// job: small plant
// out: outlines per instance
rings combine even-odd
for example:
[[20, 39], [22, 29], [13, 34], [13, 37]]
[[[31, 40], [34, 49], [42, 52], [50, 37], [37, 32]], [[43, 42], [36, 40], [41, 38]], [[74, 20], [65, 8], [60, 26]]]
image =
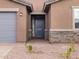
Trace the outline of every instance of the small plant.
[[75, 51], [75, 40], [74, 35], [73, 35], [70, 40], [70, 46], [64, 54], [65, 57], [68, 58], [72, 55], [71, 54]]
[[68, 58], [70, 57], [73, 51], [73, 48], [69, 47], [71, 48], [68, 48], [66, 52], [64, 54], [65, 57]]
[[29, 53], [32, 53], [32, 45], [30, 44], [25, 44], [26, 47]]
[[71, 46], [73, 53], [75, 50], [75, 41], [74, 34], [70, 40], [70, 48]]

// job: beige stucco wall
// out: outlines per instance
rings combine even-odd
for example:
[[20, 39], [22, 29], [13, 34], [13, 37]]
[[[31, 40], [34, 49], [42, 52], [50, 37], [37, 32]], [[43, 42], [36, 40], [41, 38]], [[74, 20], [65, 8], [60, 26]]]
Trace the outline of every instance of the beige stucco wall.
[[51, 5], [51, 26], [50, 24], [51, 29], [72, 29], [72, 5], [73, 7], [75, 3], [73, 2], [76, 1], [78, 2], [78, 0], [63, 0], [61, 1]]
[[[27, 11], [25, 6], [18, 4], [8, 0], [0, 0], [0, 8], [19, 8], [19, 11], [17, 13], [16, 26], [17, 26], [16, 31], [16, 36], [17, 34], [16, 41], [18, 42], [22, 42], [26, 41], [27, 36], [26, 32], [27, 34], [27, 24], [26, 24], [28, 19], [27, 18]], [[22, 16], [18, 15], [20, 14], [21, 11], [23, 14]]]
[[29, 2], [33, 5], [33, 11], [42, 11], [43, 9], [44, 2], [47, 0], [25, 0]]
[[[55, 3], [51, 5], [48, 15], [51, 16], [49, 20], [50, 25], [49, 30], [50, 28], [49, 35], [49, 42], [70, 42], [70, 39], [73, 34], [74, 34], [74, 40], [75, 42], [79, 42], [79, 38], [78, 34], [79, 36], [79, 31], [70, 31], [73, 30], [73, 19], [74, 21], [73, 16], [72, 6], [79, 6], [79, 0], [62, 0], [59, 2]], [[52, 30], [55, 29], [54, 31]], [[50, 12], [51, 12], [51, 13], [50, 14]], [[69, 30], [70, 29], [72, 30]], [[63, 30], [63, 31], [62, 32], [62, 30]]]

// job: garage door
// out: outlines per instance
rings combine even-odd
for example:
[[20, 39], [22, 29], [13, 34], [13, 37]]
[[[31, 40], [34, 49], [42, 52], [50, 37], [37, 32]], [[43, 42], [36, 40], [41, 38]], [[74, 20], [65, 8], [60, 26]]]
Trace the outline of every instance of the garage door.
[[16, 13], [0, 13], [0, 43], [12, 43], [16, 42]]

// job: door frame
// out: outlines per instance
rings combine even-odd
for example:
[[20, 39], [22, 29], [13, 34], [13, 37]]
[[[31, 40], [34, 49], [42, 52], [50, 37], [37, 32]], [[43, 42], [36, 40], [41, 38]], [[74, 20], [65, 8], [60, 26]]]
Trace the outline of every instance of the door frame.
[[[43, 14], [32, 14], [31, 17], [31, 38], [34, 39], [45, 39], [45, 15]], [[44, 16], [44, 37], [39, 38], [41, 37], [33, 37], [32, 34], [32, 17], [35, 16]]]

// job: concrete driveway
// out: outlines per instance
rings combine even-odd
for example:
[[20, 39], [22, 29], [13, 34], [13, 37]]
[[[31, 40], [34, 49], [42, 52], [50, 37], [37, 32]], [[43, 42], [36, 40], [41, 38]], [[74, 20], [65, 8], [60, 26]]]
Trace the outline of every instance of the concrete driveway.
[[[33, 43], [33, 42], [31, 42], [27, 44], [32, 44], [33, 47], [33, 52], [32, 53], [28, 53], [27, 48], [25, 48], [25, 43], [16, 43], [16, 44], [9, 45], [8, 46], [6, 45], [4, 46], [2, 45], [2, 46], [0, 45], [0, 50], [2, 51], [0, 52], [0, 56], [3, 56], [3, 58], [2, 59], [65, 59], [63, 55], [66, 50], [69, 46], [68, 44], [64, 44], [64, 43], [54, 43], [54, 44], [49, 44], [48, 42], [39, 42], [38, 43], [36, 42], [36, 43], [35, 42]], [[78, 57], [79, 56], [79, 44], [77, 44], [75, 46], [76, 47], [76, 51], [72, 55], [71, 58], [68, 59], [76, 59], [76, 57]], [[1, 49], [2, 49], [2, 50]]]
[[0, 59], [4, 59], [5, 57], [6, 56], [7, 56], [9, 52], [13, 49], [13, 46], [11, 46], [8, 44], [9, 45], [4, 44], [0, 44]]

